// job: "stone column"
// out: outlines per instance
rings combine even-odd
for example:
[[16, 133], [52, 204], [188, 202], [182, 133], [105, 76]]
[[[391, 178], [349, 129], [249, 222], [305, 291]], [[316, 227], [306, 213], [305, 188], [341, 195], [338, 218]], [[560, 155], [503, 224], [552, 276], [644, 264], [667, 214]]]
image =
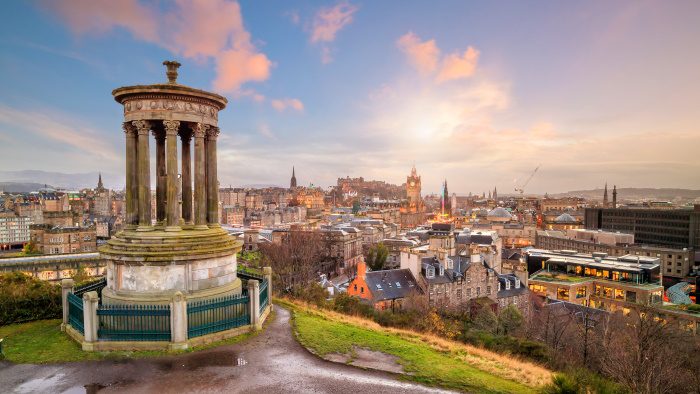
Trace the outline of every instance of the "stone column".
[[259, 304], [259, 297], [260, 293], [259, 286], [259, 281], [251, 279], [248, 282], [248, 289], [250, 313], [250, 317], [251, 327], [256, 330], [262, 329], [262, 325], [260, 321]]
[[74, 287], [74, 279], [64, 279], [61, 281], [62, 305], [62, 312], [63, 318], [61, 326], [61, 331], [65, 331], [65, 327], [69, 324], [69, 314], [68, 293], [72, 292]]
[[169, 346], [169, 350], [182, 350], [188, 348], [188, 324], [187, 303], [183, 294], [178, 291], [173, 296], [170, 302], [170, 310], [171, 342]]
[[182, 162], [181, 166], [182, 182], [182, 216], [186, 225], [193, 225], [192, 208], [193, 208], [192, 201], [193, 194], [192, 191], [192, 182], [191, 145], [191, 140], [192, 134], [187, 131], [183, 131], [181, 134], [181, 158]]
[[97, 332], [99, 323], [98, 321], [96, 312], [98, 304], [98, 296], [96, 290], [83, 294], [83, 306], [84, 320], [83, 324], [84, 328], [84, 339], [83, 350], [93, 350], [92, 344], [98, 340]]
[[263, 267], [263, 274], [268, 283], [267, 287], [268, 297], [268, 304], [271, 312], [273, 308], [272, 305], [272, 271], [271, 267]]
[[151, 220], [151, 200], [150, 177], [150, 163], [149, 140], [150, 123], [147, 121], [140, 120], [131, 122], [137, 130], [137, 152], [138, 158], [137, 162], [138, 180], [138, 226], [137, 231], [149, 231], [153, 230]]
[[209, 126], [201, 123], [194, 123], [190, 125], [195, 140], [194, 153], [194, 204], [195, 212], [194, 219], [195, 229], [205, 230], [209, 228], [206, 223], [207, 208], [206, 207], [207, 200], [206, 195], [206, 168], [205, 145], [205, 136]]
[[160, 224], [165, 222], [166, 218], [166, 194], [167, 186], [166, 169], [165, 134], [163, 131], [152, 130], [155, 138], [156, 146], [156, 222]]
[[218, 187], [217, 164], [217, 138], [219, 133], [219, 129], [215, 127], [211, 127], [207, 133], [206, 156], [207, 172], [206, 170], [207, 180], [207, 220], [209, 227], [220, 227], [218, 216]]
[[135, 229], [138, 221], [138, 184], [137, 161], [137, 145], [136, 141], [137, 135], [136, 129], [131, 123], [125, 122], [123, 127], [126, 137], [126, 183], [125, 192], [126, 212], [125, 223], [127, 229]]
[[167, 224], [166, 231], [180, 231], [179, 218], [179, 206], [177, 192], [178, 175], [177, 154], [177, 135], [180, 125], [180, 121], [169, 121], [162, 121], [165, 127], [166, 139], [167, 193], [167, 215], [166, 213]]

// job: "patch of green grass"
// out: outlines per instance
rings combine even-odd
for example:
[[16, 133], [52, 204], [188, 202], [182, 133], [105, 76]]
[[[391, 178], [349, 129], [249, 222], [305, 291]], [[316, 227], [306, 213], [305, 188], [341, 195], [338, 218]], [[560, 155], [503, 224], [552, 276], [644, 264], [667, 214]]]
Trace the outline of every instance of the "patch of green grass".
[[408, 374], [402, 377], [423, 384], [470, 392], [487, 393], [529, 393], [536, 392], [534, 388], [496, 376], [475, 368], [445, 352], [438, 351], [425, 344], [410, 342], [393, 333], [379, 332], [340, 322], [330, 320], [320, 316], [304, 312], [297, 309], [294, 313], [294, 326], [300, 343], [320, 355], [351, 352], [354, 346], [362, 347], [396, 356]]
[[[0, 327], [0, 338], [4, 338], [3, 351], [6, 360], [16, 363], [30, 363], [37, 364], [112, 359], [121, 359], [155, 357], [193, 352], [238, 343], [258, 335], [260, 331], [251, 331], [234, 337], [204, 345], [177, 351], [123, 351], [101, 352], [87, 352], [82, 350], [79, 344], [74, 341], [65, 333], [60, 330], [61, 320], [41, 320], [27, 323], [9, 325]], [[265, 326], [274, 319], [274, 312], [268, 316]]]

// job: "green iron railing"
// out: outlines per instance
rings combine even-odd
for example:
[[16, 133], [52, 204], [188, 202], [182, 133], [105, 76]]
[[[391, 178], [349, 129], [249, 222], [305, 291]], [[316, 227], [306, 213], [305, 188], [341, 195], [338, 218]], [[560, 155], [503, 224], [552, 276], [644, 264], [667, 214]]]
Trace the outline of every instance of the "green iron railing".
[[250, 270], [249, 268], [243, 267], [239, 267], [237, 271], [238, 276], [242, 279], [248, 280], [253, 279], [260, 281], [264, 280], [264, 275], [261, 274], [255, 271]]
[[246, 292], [240, 295], [222, 297], [209, 300], [191, 302], [187, 304], [188, 322], [188, 337], [191, 338], [226, 330], [250, 324], [249, 304], [250, 298]]
[[67, 297], [69, 312], [69, 323], [73, 328], [77, 330], [84, 335], [84, 324], [83, 303], [82, 299], [78, 296], [69, 291]]
[[105, 341], [170, 341], [171, 337], [170, 316], [170, 305], [100, 305], [97, 310], [97, 315], [99, 323], [98, 330], [98, 340]]
[[265, 279], [263, 279], [260, 286], [259, 301], [259, 311], [261, 315], [269, 303], [269, 292], [268, 281]]
[[82, 296], [85, 292], [96, 291], [101, 298], [101, 292], [103, 288], [107, 286], [107, 281], [104, 277], [96, 281], [80, 286], [75, 287], [73, 293], [78, 296]]

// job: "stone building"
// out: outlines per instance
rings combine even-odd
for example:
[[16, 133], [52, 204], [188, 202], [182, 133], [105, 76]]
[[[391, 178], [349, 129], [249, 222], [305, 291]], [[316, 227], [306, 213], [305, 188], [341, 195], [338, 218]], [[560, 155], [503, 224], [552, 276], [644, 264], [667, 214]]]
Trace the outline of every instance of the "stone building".
[[97, 252], [96, 238], [97, 239], [95, 227], [73, 227], [53, 226], [46, 224], [30, 225], [31, 238], [36, 244], [37, 249], [44, 254], [56, 254]]
[[26, 216], [20, 216], [11, 211], [6, 211], [4, 212], [0, 212], [0, 250], [5, 250], [13, 248], [20, 248], [29, 241], [31, 236], [30, 231], [31, 218]]

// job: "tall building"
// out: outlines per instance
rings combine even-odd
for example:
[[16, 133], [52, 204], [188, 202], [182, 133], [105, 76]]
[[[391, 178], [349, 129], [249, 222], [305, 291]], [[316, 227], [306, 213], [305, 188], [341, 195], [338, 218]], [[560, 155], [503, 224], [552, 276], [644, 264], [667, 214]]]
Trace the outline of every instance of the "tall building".
[[449, 196], [448, 188], [447, 185], [447, 181], [445, 180], [443, 185], [443, 189], [441, 199], [442, 214], [450, 214], [452, 210], [451, 209], [451, 202]]
[[292, 176], [290, 182], [290, 188], [296, 188], [297, 186], [297, 180], [295, 176], [295, 169], [293, 165], [293, 171]]
[[421, 177], [417, 175], [415, 164], [412, 168], [411, 173], [407, 178], [406, 187], [406, 191], [409, 207], [413, 212], [417, 212], [419, 207], [422, 205], [421, 188]]
[[585, 228], [595, 230], [620, 231], [634, 234], [637, 243], [696, 249], [700, 247], [700, 204], [696, 204], [693, 209], [645, 209], [623, 208], [614, 209], [610, 208], [585, 208]]
[[617, 194], [616, 185], [614, 185], [612, 195], [612, 208], [617, 208]]
[[498, 188], [494, 187], [493, 196], [493, 200], [498, 201], [498, 198], [497, 189]]

